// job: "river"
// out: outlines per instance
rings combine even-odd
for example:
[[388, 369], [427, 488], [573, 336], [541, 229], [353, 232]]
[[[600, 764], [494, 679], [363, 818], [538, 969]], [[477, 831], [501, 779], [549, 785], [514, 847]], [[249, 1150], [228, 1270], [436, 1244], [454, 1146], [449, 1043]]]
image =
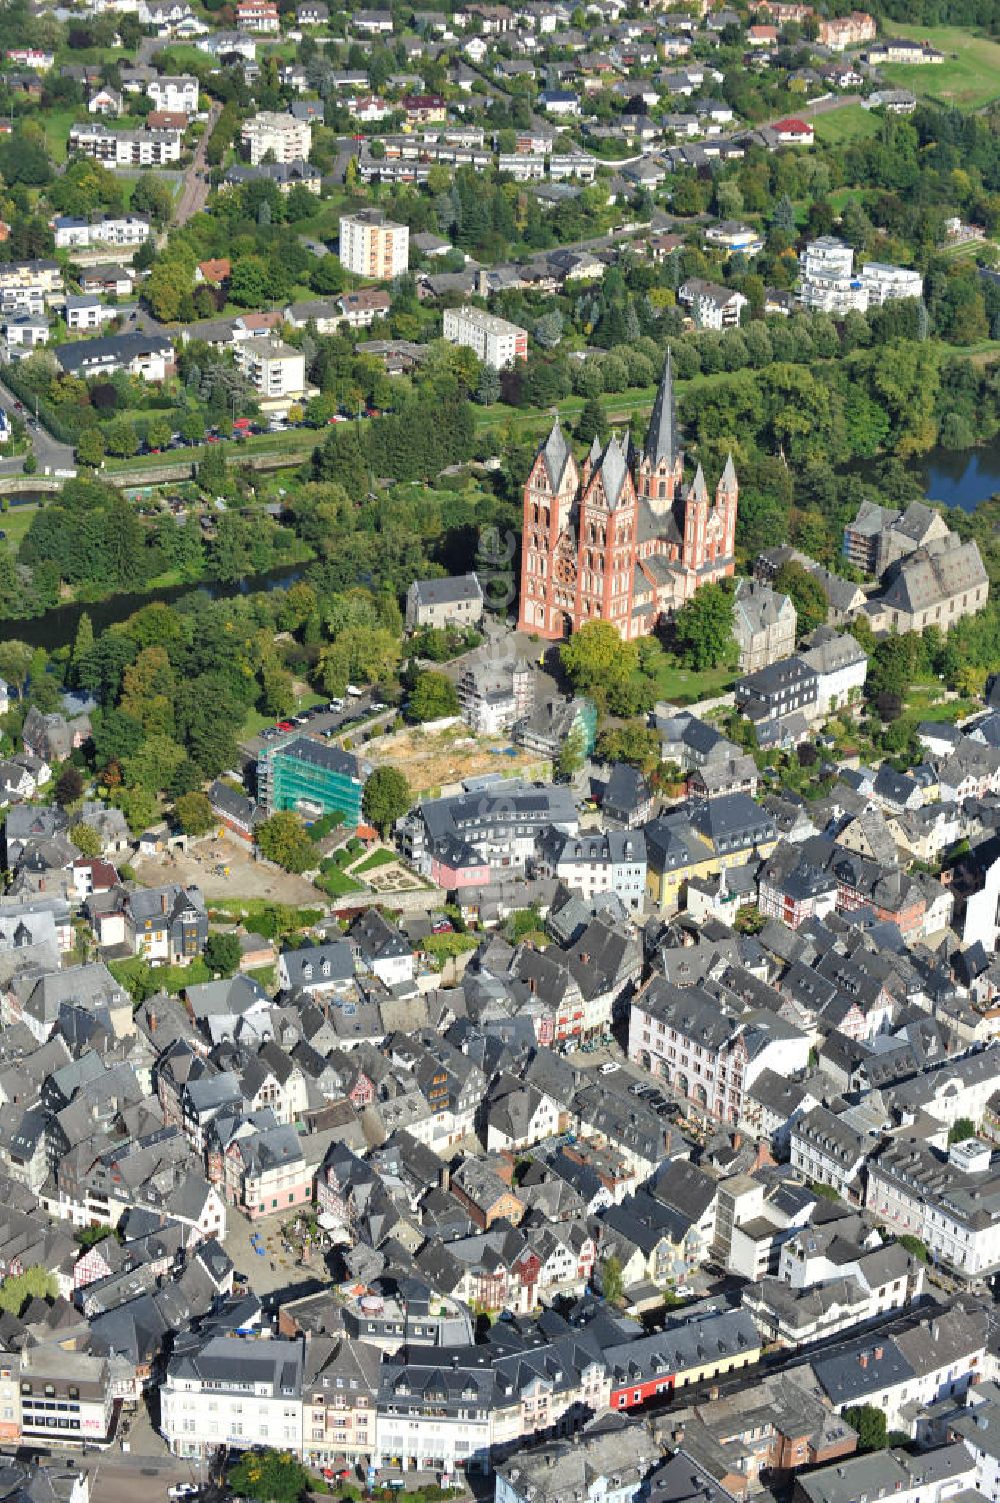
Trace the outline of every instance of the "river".
[[[154, 600], [169, 603], [200, 588], [216, 599], [287, 587], [302, 576], [303, 567], [283, 565], [265, 573], [233, 583], [206, 582], [162, 588], [146, 593], [123, 594], [90, 604], [74, 603], [54, 608], [41, 617], [0, 623], [0, 633], [52, 650], [74, 640], [80, 616], [86, 611], [97, 633], [122, 620]], [[982, 502], [1000, 491], [1000, 436], [991, 443], [960, 452], [934, 448], [914, 467], [928, 499], [972, 511]], [[10, 505], [29, 504], [40, 499], [39, 494], [26, 493], [10, 497]]]
[[931, 450], [914, 468], [928, 499], [972, 511], [981, 503], [1000, 491], [1000, 437], [993, 442], [967, 450], [954, 451], [938, 448]]
[[0, 622], [0, 635], [25, 641], [33, 647], [43, 647], [48, 651], [73, 642], [81, 615], [85, 613], [90, 617], [96, 634], [127, 618], [146, 605], [157, 602], [169, 603], [200, 590], [215, 598], [227, 598], [288, 587], [302, 577], [304, 566], [285, 564], [261, 574], [232, 583], [206, 581], [162, 588], [150, 591], [120, 594], [92, 603], [76, 602], [53, 608], [39, 617]]

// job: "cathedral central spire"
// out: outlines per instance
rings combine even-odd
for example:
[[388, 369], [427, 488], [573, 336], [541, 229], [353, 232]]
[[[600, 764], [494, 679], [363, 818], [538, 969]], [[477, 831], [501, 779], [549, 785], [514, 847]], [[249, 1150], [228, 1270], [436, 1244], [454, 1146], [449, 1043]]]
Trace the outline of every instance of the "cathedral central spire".
[[680, 450], [680, 446], [673, 383], [671, 352], [668, 348], [663, 371], [651, 415], [644, 447], [644, 456], [654, 468], [663, 463], [671, 470], [675, 466]]

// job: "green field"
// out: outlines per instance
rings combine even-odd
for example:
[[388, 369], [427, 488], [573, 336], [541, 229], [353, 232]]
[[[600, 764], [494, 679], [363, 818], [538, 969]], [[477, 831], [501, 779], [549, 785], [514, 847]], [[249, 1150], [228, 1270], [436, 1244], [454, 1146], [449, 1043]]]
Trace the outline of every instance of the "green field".
[[893, 24], [885, 28], [892, 34], [918, 41], [926, 41], [946, 55], [943, 64], [887, 64], [879, 68], [881, 73], [889, 85], [908, 88], [919, 95], [962, 109], [975, 110], [1000, 97], [1000, 44], [960, 27], [906, 26]]
[[860, 104], [849, 104], [839, 109], [814, 115], [812, 121], [817, 141], [824, 145], [838, 145], [872, 137], [877, 134], [880, 127], [880, 119], [874, 112], [867, 110]]
[[0, 515], [0, 530], [6, 533], [5, 546], [11, 551], [16, 553], [24, 536], [30, 527], [37, 510], [37, 505], [33, 503], [11, 507]]

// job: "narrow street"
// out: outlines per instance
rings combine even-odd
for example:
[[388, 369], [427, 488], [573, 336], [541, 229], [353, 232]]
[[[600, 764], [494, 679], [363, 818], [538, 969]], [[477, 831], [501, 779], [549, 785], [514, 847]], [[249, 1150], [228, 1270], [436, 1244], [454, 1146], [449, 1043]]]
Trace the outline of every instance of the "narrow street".
[[[42, 474], [58, 470], [75, 468], [74, 452], [72, 446], [61, 442], [52, 436], [40, 423], [29, 429], [29, 436], [38, 464], [38, 472]], [[15, 413], [18, 400], [10, 389], [0, 380], [0, 403], [8, 412]], [[0, 473], [20, 473], [23, 466], [23, 457], [0, 462]], [[34, 415], [26, 412], [24, 416], [34, 422]]]

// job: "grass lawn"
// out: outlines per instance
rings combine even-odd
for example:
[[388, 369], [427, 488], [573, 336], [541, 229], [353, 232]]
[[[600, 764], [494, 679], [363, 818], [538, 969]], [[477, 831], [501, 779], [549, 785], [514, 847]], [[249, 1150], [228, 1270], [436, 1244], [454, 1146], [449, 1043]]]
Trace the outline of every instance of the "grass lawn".
[[295, 928], [306, 928], [318, 923], [323, 916], [323, 908], [290, 910], [286, 909], [286, 905], [278, 904], [269, 899], [247, 898], [217, 899], [212, 898], [208, 904], [210, 919], [214, 921], [221, 918], [236, 921], [255, 920], [271, 912], [277, 907], [295, 914]]
[[320, 873], [316, 880], [316, 885], [334, 899], [364, 890], [362, 884], [355, 881], [335, 865], [330, 865]]
[[189, 966], [163, 966], [151, 967], [140, 956], [125, 961], [109, 962], [109, 969], [116, 980], [128, 990], [134, 993], [138, 985], [143, 984], [151, 977], [158, 988], [175, 996], [186, 987], [213, 980], [213, 974], [202, 959], [196, 958]]
[[918, 94], [961, 109], [974, 110], [1000, 97], [1000, 44], [964, 28], [951, 26], [906, 26], [890, 23], [886, 27], [887, 32], [913, 40], [925, 40], [946, 55], [943, 64], [887, 64], [879, 68], [888, 84], [911, 89]]
[[[228, 463], [237, 464], [250, 452], [257, 453], [288, 452], [291, 463], [300, 463], [323, 438], [326, 430], [294, 429], [277, 433], [256, 435], [237, 443], [228, 441], [223, 448]], [[177, 450], [171, 450], [161, 454], [136, 456], [128, 459], [107, 459], [105, 469], [110, 472], [128, 470], [156, 468], [171, 465], [198, 465], [212, 446], [206, 444]]]
[[37, 120], [44, 129], [46, 147], [56, 164], [65, 163], [67, 156], [67, 146], [70, 129], [80, 118], [86, 116], [85, 107], [70, 105], [51, 108], [37, 115]]
[[353, 875], [360, 876], [386, 865], [393, 864], [398, 860], [396, 854], [386, 849], [377, 849], [352, 869]]
[[725, 693], [731, 688], [737, 676], [733, 670], [721, 668], [698, 672], [684, 668], [672, 662], [667, 658], [660, 667], [656, 677], [656, 696], [679, 705], [691, 704], [703, 699], [713, 698]]
[[6, 547], [12, 552], [16, 553], [38, 509], [37, 505], [33, 503], [13, 506], [0, 515], [0, 529], [6, 533]]
[[879, 130], [881, 122], [878, 115], [858, 104], [851, 104], [837, 110], [815, 114], [812, 118], [816, 139], [822, 144], [826, 145], [846, 143], [875, 136]]

